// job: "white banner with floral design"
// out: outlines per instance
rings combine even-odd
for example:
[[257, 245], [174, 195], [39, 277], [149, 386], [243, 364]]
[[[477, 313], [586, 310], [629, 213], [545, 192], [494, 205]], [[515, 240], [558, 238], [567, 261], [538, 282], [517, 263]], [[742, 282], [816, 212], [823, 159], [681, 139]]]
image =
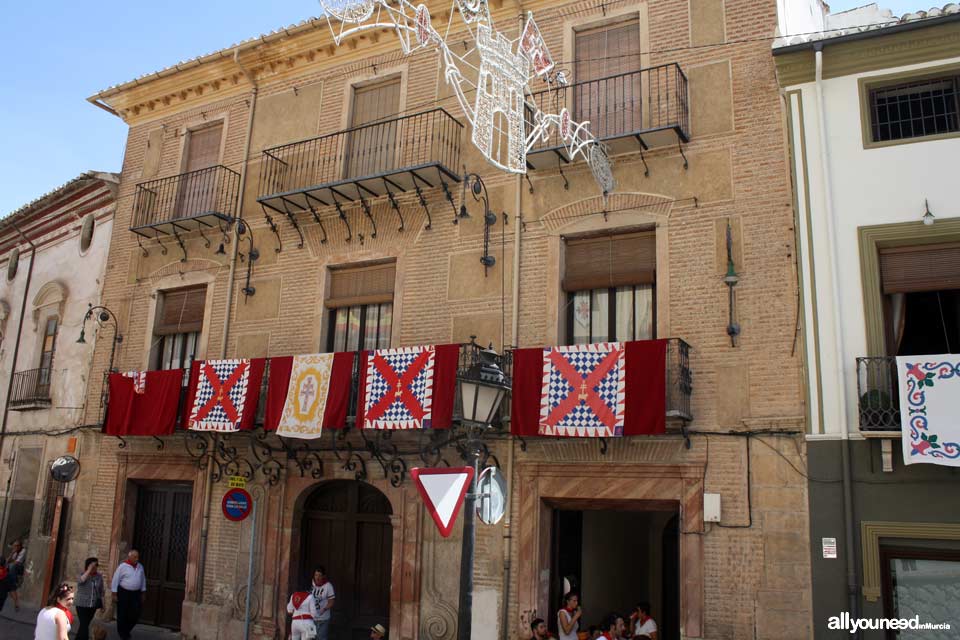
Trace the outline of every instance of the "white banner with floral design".
[[905, 464], [926, 463], [960, 467], [960, 355], [952, 354], [897, 357], [902, 435], [903, 460]]

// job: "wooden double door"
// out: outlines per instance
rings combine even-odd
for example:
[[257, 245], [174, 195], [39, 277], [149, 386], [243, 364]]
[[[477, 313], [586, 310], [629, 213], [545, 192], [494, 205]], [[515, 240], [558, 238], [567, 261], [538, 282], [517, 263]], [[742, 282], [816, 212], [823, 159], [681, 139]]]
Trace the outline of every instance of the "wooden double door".
[[140, 619], [141, 623], [176, 629], [180, 629], [182, 606], [185, 595], [185, 586], [190, 527], [192, 486], [188, 484], [161, 483], [138, 486], [133, 541], [133, 548], [138, 549], [147, 580], [147, 593]]
[[311, 581], [313, 568], [323, 565], [336, 594], [331, 623], [330, 640], [367, 640], [371, 626], [378, 623], [389, 629], [392, 544], [391, 506], [386, 496], [370, 485], [357, 481], [332, 481], [321, 485], [306, 501], [302, 520], [300, 560], [291, 575], [299, 576], [295, 589], [306, 589]]

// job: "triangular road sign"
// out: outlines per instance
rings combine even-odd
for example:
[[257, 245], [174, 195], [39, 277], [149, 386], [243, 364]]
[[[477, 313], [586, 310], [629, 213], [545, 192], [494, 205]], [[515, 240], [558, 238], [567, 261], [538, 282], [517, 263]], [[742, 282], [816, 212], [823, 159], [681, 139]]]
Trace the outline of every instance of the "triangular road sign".
[[453, 468], [412, 468], [410, 473], [430, 513], [443, 537], [449, 537], [458, 513], [462, 505], [464, 497], [472, 482], [474, 471], [473, 467], [457, 467]]

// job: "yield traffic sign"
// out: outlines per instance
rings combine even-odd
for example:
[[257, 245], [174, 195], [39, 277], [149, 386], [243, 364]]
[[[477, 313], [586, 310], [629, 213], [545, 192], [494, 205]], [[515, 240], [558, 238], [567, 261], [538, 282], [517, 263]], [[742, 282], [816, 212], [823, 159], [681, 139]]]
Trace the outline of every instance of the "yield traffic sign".
[[466, 493], [470, 486], [475, 470], [471, 467], [456, 467], [454, 468], [413, 468], [410, 472], [431, 516], [437, 525], [441, 535], [445, 537], [449, 537]]

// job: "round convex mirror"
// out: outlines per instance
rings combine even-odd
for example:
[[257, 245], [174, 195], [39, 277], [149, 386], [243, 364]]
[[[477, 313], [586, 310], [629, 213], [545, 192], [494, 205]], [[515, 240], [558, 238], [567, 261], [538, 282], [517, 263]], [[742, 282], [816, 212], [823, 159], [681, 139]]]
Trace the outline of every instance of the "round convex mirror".
[[69, 482], [75, 480], [80, 471], [80, 463], [76, 458], [70, 455], [64, 455], [56, 459], [51, 463], [50, 472], [53, 479], [60, 482]]
[[477, 495], [476, 506], [478, 518], [487, 525], [497, 524], [502, 518], [506, 510], [507, 487], [505, 478], [497, 467], [488, 467], [480, 473], [477, 483]]

